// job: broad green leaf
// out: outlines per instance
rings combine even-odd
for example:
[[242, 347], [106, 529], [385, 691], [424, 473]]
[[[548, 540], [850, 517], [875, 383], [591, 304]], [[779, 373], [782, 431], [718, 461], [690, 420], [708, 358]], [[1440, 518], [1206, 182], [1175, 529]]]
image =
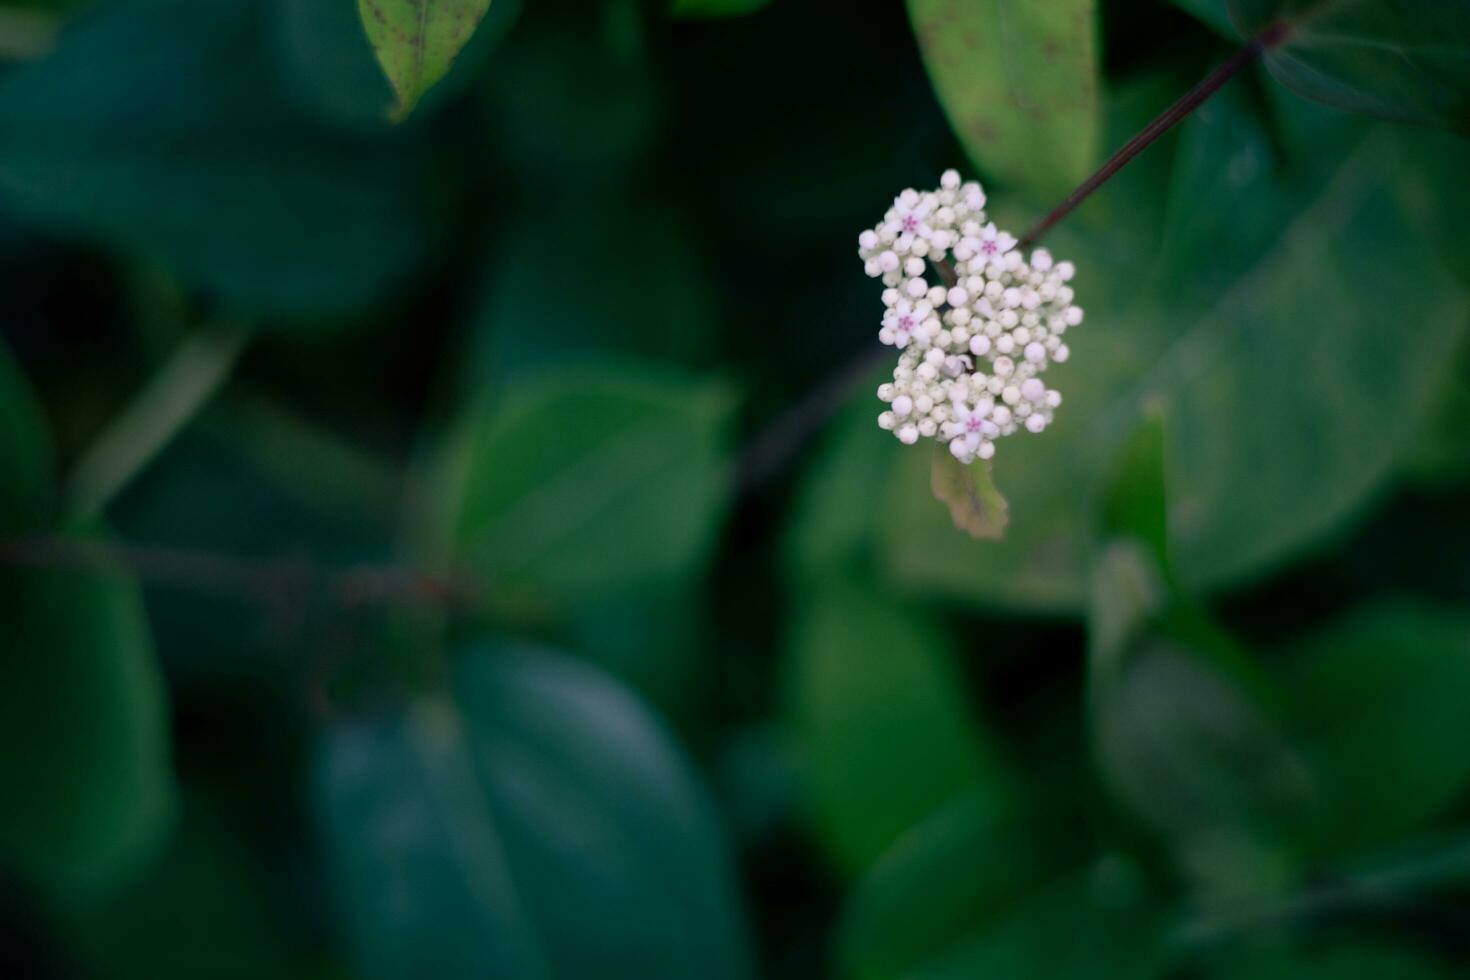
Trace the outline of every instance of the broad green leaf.
[[606, 978], [738, 980], [748, 974], [748, 959], [730, 862], [711, 808], [684, 759], [661, 726], [626, 690], [589, 666], [547, 654], [497, 650], [468, 654], [454, 666], [453, 701], [422, 702], [406, 717], [340, 727], [329, 736], [321, 758], [320, 802], [341, 912], [358, 974], [365, 978]]
[[393, 115], [400, 119], [406, 117], [428, 90], [446, 76], [461, 50], [468, 42], [490, 5], [490, 0], [358, 0], [359, 11], [365, 31], [384, 73], [397, 96]]
[[885, 494], [887, 478], [897, 460], [901, 445], [877, 431], [874, 412], [867, 403], [859, 403], [835, 422], [801, 482], [785, 538], [786, 564], [793, 578], [826, 581], [831, 574], [851, 574], [868, 572], [875, 545], [875, 531], [889, 502]]
[[[1426, 157], [1401, 152], [1382, 126], [1358, 126], [1279, 165], [1251, 150], [1222, 149], [1233, 135], [1249, 129], [1230, 114], [1255, 111], [1242, 100], [1227, 101], [1184, 124], [1175, 179], [1179, 188], [1210, 188], [1209, 197], [1176, 193], [1169, 250], [1149, 260], [1108, 244], [1120, 233], [1085, 220], [1058, 230], [1049, 246], [1079, 266], [1075, 287], [1089, 318], [1071, 337], [1074, 358], [1048, 375], [1065, 398], [1055, 426], [1038, 438], [1007, 440], [995, 459], [996, 478], [1013, 505], [1004, 542], [966, 541], [923, 496], [925, 461], [905, 453], [893, 476], [895, 508], [883, 530], [883, 567], [908, 589], [1053, 612], [1078, 608], [1083, 598], [1092, 491], [1114, 447], [1134, 425], [1144, 405], [1159, 404], [1168, 419], [1168, 453], [1175, 478], [1168, 507], [1176, 573], [1189, 588], [1215, 588], [1245, 579], [1319, 542], [1341, 527], [1405, 460], [1435, 403], [1465, 329], [1464, 288], [1448, 270], [1407, 202], [1425, 191]], [[1440, 147], [1452, 159], [1470, 161], [1466, 148]], [[1125, 203], [1128, 184], [1101, 192]], [[1221, 229], [1214, 214], [1231, 214], [1230, 228]], [[1441, 208], [1459, 208], [1449, 196], [1439, 197]], [[1132, 283], [1131, 296], [1118, 294], [1119, 283]]]
[[1171, 479], [1165, 465], [1166, 424], [1155, 409], [1124, 443], [1101, 491], [1100, 545], [1093, 573], [1089, 656], [1093, 751], [1105, 783], [1120, 802], [1165, 838], [1189, 871], [1214, 887], [1249, 888], [1276, 878], [1307, 817], [1312, 801], [1310, 782], [1282, 727], [1268, 683], [1178, 586], [1172, 571], [1167, 510]]
[[1102, 497], [1102, 536], [1106, 541], [1127, 540], [1142, 545], [1161, 573], [1168, 574], [1171, 569], [1167, 507], [1168, 479], [1165, 455], [1165, 426], [1162, 412], [1157, 409], [1146, 414], [1136, 430], [1123, 445], [1105, 481]]
[[945, 505], [956, 528], [976, 539], [998, 539], [1003, 537], [1008, 518], [1008, 503], [995, 486], [989, 462], [968, 466], [962, 465], [944, 446], [935, 448], [931, 455], [931, 490], [937, 500]]
[[496, 604], [534, 605], [668, 585], [693, 575], [712, 545], [727, 496], [723, 430], [732, 402], [727, 388], [674, 375], [605, 366], [599, 369], [568, 369], [510, 389], [503, 401], [486, 404], [470, 418], [467, 437], [454, 444], [449, 467], [461, 475], [442, 501], [452, 557], [478, 577]]
[[261, 17], [253, 0], [123, 0], [74, 25], [53, 55], [11, 73], [0, 84], [0, 195], [21, 214], [53, 231], [102, 242], [143, 258], [159, 261], [187, 282], [249, 312], [311, 316], [359, 307], [387, 294], [421, 264], [435, 234], [425, 159], [405, 143], [326, 132], [294, 112], [274, 83], [275, 65], [260, 35]]
[[1352, 111], [1470, 133], [1470, 5], [1463, 0], [1230, 0], [1231, 17], [1242, 36], [1250, 36], [1275, 21], [1288, 25], [1286, 39], [1263, 55], [1267, 68], [1280, 83], [1307, 97]]
[[1160, 920], [1143, 892], [1139, 872], [1120, 858], [1102, 859], [1087, 874], [1061, 880], [981, 923], [970, 934], [904, 976], [910, 980], [969, 980], [988, 976], [1010, 980], [1050, 980], [1061, 977], [1085, 977], [1089, 980], [1150, 980], [1164, 975]]
[[[270, 0], [274, 7], [273, 38], [293, 100], [331, 122], [372, 129], [386, 125], [396, 96], [375, 57], [358, 10], [358, 0]], [[495, 0], [468, 44], [460, 53], [446, 77], [431, 89], [415, 110], [421, 116], [468, 85], [519, 13], [520, 0]]]
[[1064, 194], [1085, 177], [1097, 156], [1100, 127], [1098, 88], [1099, 60], [1094, 0], [1050, 0], [1046, 4], [1009, 0], [908, 0], [910, 16], [932, 84], [952, 126], [970, 156], [984, 172], [1042, 204]]
[[[593, 209], [575, 198], [561, 211], [536, 211], [513, 223], [484, 265], [485, 292], [474, 318], [464, 381], [472, 390], [488, 383], [520, 382], [549, 368], [606, 364], [610, 357], [640, 357], [663, 363], [710, 364], [721, 311], [708, 269], [700, 259], [690, 231], [662, 209], [606, 204]], [[648, 256], [659, 256], [659, 275], [646, 275]], [[569, 238], [564, 229], [574, 224], [579, 233]]]
[[1218, 980], [1446, 980], [1459, 975], [1459, 971], [1424, 951], [1409, 945], [1360, 939], [1355, 941], [1305, 944], [1300, 948], [1284, 948], [1262, 952], [1249, 953], [1209, 975]]
[[907, 976], [929, 958], [938, 955], [1030, 886], [1054, 871], [1065, 853], [1031, 814], [1024, 814], [1002, 786], [986, 785], [959, 794], [900, 837], [858, 881], [846, 899], [837, 931], [838, 955], [844, 976], [858, 980], [882, 980]]
[[1102, 777], [1117, 800], [1162, 837], [1190, 875], [1213, 889], [1229, 892], [1276, 886], [1293, 869], [1298, 841], [1315, 811], [1311, 777], [1271, 702], [1243, 678], [1206, 653], [1147, 632], [1110, 671], [1098, 678], [1092, 689], [1093, 749]]
[[0, 340], [0, 460], [4, 460], [4, 478], [0, 480], [0, 535], [22, 529], [32, 528], [44, 520], [52, 483], [50, 449], [39, 407], [8, 348]]
[[999, 760], [966, 710], [951, 649], [937, 629], [919, 614], [857, 587], [833, 586], [809, 600], [798, 615], [789, 639], [788, 707], [810, 787], [809, 812], [825, 846], [840, 866], [853, 873], [864, 869], [906, 831], [962, 790], [978, 782], [988, 787], [1000, 780]]
[[267, 977], [289, 980], [328, 980], [304, 948], [293, 948], [279, 901], [256, 843], [243, 834], [247, 821], [225, 809], [226, 803], [184, 786], [179, 826], [161, 857], [137, 881], [97, 906], [68, 910], [57, 930], [71, 957], [94, 980], [251, 980]]
[[154, 856], [172, 824], [175, 801], [166, 692], [155, 661], [141, 594], [122, 568], [72, 573], [6, 567], [0, 571], [0, 620], [6, 624], [7, 646], [0, 679], [0, 862], [62, 895], [91, 898], [125, 881]]
[[1441, 811], [1464, 796], [1470, 784], [1470, 759], [1462, 749], [1470, 739], [1470, 718], [1464, 708], [1470, 701], [1470, 615], [1415, 603], [1382, 603], [1364, 607], [1291, 644], [1287, 682], [1295, 724], [1324, 796], [1325, 831], [1333, 845], [1368, 843], [1391, 838]]

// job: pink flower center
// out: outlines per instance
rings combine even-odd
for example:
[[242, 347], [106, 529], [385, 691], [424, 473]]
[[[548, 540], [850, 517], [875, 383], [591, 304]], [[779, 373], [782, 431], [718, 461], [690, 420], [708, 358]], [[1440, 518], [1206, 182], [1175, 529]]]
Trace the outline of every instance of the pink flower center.
[[998, 246], [996, 242], [987, 240], [981, 243], [980, 249], [982, 253], [988, 256], [994, 256], [998, 251]]
[[982, 421], [977, 415], [972, 415], [965, 421], [965, 430], [968, 432], [979, 432], [982, 426]]
[[906, 214], [901, 220], [901, 225], [903, 230], [908, 233], [917, 233], [919, 226], [919, 222], [917, 217], [912, 214]]
[[915, 319], [911, 314], [902, 314], [898, 317], [897, 326], [901, 332], [908, 333], [914, 329]]

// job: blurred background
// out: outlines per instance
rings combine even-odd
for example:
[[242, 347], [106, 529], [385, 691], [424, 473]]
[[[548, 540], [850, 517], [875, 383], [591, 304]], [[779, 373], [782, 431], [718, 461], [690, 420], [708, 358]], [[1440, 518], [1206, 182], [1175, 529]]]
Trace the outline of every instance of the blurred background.
[[[879, 289], [863, 275], [855, 244], [904, 186], [933, 187], [948, 166], [985, 180], [995, 218], [1016, 234], [1240, 43], [1224, 4], [1207, 0], [853, 3], [783, 0], [497, 0], [447, 76], [401, 124], [352, 0], [5, 0], [0, 23], [0, 976], [26, 978], [664, 978], [1426, 980], [1470, 975], [1470, 257], [1467, 143], [1465, 101], [1427, 101], [1377, 55], [1464, 94], [1470, 15], [1459, 1], [1393, 6], [1242, 74], [1047, 237], [1089, 315], [1048, 379], [1066, 398], [1052, 430], [1002, 442], [992, 472], [1011, 516], [1003, 541], [972, 541], [930, 493], [930, 454], [877, 429]], [[1313, 6], [1252, 1], [1235, 21]]]

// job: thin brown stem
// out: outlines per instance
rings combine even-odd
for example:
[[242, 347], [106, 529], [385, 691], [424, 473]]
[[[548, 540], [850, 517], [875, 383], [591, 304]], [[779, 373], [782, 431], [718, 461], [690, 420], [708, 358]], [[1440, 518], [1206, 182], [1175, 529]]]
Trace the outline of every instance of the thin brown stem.
[[470, 580], [389, 564], [363, 563], [329, 567], [306, 556], [246, 557], [193, 548], [118, 542], [56, 534], [0, 539], [0, 565], [12, 565], [110, 577], [135, 577], [145, 584], [226, 596], [257, 604], [274, 613], [288, 612], [319, 595], [346, 609], [391, 602], [475, 608], [482, 604], [482, 591]]
[[1263, 53], [1281, 44], [1289, 36], [1289, 25], [1277, 22], [1263, 29], [1199, 83], [1117, 150], [1099, 169], [1086, 179], [1020, 239], [1019, 248], [1026, 249], [1033, 245], [1053, 227], [1150, 145], [1193, 112], [1199, 106]]

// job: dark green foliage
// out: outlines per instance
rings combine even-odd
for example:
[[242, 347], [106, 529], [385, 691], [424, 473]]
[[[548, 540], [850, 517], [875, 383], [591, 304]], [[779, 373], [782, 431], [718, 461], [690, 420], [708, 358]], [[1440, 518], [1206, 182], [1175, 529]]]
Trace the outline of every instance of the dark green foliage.
[[[1470, 440], [1468, 432], [1470, 145], [1463, 140], [1468, 12], [1461, 0], [990, 0], [852, 5], [830, 0], [493, 0], [441, 81], [399, 58], [405, 120], [353, 0], [0, 0], [0, 977], [134, 980], [616, 980], [1445, 980], [1470, 972]], [[878, 430], [877, 296], [853, 252], [896, 192], [954, 166], [984, 178], [993, 218], [1015, 234], [1252, 33], [1281, 18], [1291, 33], [1045, 236], [1088, 314], [1046, 380], [1063, 394], [1054, 428], [1002, 441], [986, 476], [934, 458]], [[169, 377], [174, 350], [223, 320], [252, 338], [216, 397], [145, 439], [99, 521], [75, 522], [78, 470]]]

